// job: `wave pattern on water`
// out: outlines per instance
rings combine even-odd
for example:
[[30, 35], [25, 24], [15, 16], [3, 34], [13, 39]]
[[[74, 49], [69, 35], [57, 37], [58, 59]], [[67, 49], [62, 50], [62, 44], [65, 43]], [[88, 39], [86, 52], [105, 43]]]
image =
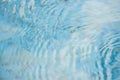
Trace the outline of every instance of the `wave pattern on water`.
[[109, 0], [0, 0], [0, 80], [120, 80], [120, 22], [120, 0], [113, 0], [115, 1]]

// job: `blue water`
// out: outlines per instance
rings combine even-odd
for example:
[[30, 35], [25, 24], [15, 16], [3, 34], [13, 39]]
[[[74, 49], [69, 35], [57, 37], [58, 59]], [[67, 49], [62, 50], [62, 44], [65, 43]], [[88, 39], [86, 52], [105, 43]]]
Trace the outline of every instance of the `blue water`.
[[120, 0], [0, 0], [0, 80], [120, 80]]

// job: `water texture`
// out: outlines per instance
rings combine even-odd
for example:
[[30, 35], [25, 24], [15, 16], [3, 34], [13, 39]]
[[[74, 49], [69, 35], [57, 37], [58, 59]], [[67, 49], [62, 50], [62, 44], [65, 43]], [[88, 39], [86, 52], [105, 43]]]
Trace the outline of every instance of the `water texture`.
[[120, 80], [120, 0], [0, 0], [0, 80]]

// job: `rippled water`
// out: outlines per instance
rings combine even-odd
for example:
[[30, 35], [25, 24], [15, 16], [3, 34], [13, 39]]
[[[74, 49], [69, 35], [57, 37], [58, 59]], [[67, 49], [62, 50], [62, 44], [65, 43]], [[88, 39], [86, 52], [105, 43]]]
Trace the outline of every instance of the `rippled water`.
[[0, 0], [0, 80], [120, 80], [120, 0]]

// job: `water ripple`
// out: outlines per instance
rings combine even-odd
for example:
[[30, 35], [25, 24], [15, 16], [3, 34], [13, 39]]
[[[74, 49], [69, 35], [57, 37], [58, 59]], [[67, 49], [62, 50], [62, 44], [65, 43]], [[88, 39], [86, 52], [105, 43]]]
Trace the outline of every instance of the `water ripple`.
[[0, 80], [120, 80], [120, 40], [120, 6], [119, 8], [120, 1], [118, 0], [111, 1], [97, 0], [0, 0]]

